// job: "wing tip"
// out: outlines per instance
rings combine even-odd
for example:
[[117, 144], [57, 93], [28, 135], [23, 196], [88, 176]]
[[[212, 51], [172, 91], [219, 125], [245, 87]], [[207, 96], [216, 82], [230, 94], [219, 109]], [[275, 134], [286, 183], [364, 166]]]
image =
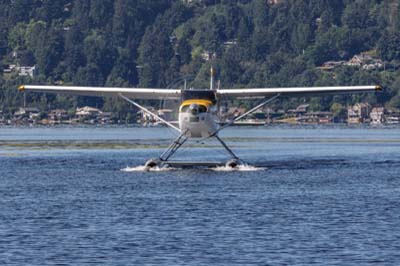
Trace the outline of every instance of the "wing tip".
[[24, 91], [25, 89], [25, 85], [20, 85], [18, 88], [19, 91]]
[[380, 85], [376, 85], [378, 86], [375, 86], [375, 91], [376, 91], [380, 92], [384, 90], [383, 89]]

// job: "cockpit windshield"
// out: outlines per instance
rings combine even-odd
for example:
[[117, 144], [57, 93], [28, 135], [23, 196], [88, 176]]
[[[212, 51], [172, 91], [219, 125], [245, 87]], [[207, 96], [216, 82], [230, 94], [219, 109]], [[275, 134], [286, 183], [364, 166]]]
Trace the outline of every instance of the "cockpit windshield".
[[[181, 112], [186, 113], [193, 113], [193, 108], [191, 108], [191, 105], [184, 105], [183, 107], [182, 105]], [[207, 112], [207, 107], [204, 105], [196, 105], [197, 107], [195, 113], [203, 113]]]
[[203, 105], [199, 105], [199, 113], [203, 113], [207, 112], [207, 107]]

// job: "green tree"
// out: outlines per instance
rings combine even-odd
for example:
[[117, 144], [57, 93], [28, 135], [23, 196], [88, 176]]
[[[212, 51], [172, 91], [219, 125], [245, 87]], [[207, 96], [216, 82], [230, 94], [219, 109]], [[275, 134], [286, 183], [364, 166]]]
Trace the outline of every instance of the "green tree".
[[44, 38], [38, 40], [38, 45], [40, 48], [35, 49], [35, 56], [40, 72], [47, 76], [49, 76], [53, 70], [58, 64], [62, 60], [64, 45], [64, 40], [58, 29], [52, 26], [47, 33]]
[[19, 50], [26, 49], [26, 42], [25, 38], [26, 28], [26, 24], [21, 22], [19, 23], [17, 23], [10, 32], [8, 38], [8, 46], [14, 50]]
[[72, 18], [74, 22], [75, 25], [79, 27], [82, 32], [86, 34], [90, 29], [91, 25], [90, 18], [90, 1], [88, 0], [74, 0], [73, 5], [72, 14]]
[[107, 77], [113, 67], [114, 62], [115, 58], [116, 52], [111, 42], [111, 38], [109, 36], [105, 35], [100, 32], [96, 30], [92, 30], [91, 34], [86, 37], [84, 41], [84, 51], [88, 65], [89, 64], [95, 65], [97, 69], [101, 72], [102, 76], [102, 80], [105, 80], [105, 77]]
[[107, 79], [107, 86], [132, 86], [138, 83], [138, 78], [137, 74], [135, 61], [131, 50], [119, 48], [118, 51], [118, 56], [112, 70]]
[[232, 47], [226, 52], [222, 58], [220, 66], [220, 74], [223, 84], [230, 87], [235, 84], [239, 82], [242, 72], [243, 72], [240, 66], [240, 62], [238, 57], [237, 56], [235, 47]]
[[330, 110], [332, 113], [333, 117], [335, 120], [344, 121], [346, 117], [346, 110], [344, 106], [341, 104], [336, 102], [332, 104]]
[[390, 61], [393, 60], [400, 60], [400, 49], [399, 51], [400, 43], [400, 33], [397, 31], [393, 32], [385, 32], [383, 36], [381, 38], [378, 43], [377, 50], [382, 59]]
[[85, 65], [86, 61], [84, 53], [83, 39], [83, 35], [79, 27], [80, 26], [72, 26], [66, 35], [65, 42], [65, 57], [64, 61], [66, 65], [66, 69], [65, 78], [68, 80], [72, 80], [72, 78], [75, 74], [78, 68]]
[[68, 1], [66, 0], [42, 0], [39, 8], [37, 8], [37, 15], [36, 19], [42, 20], [47, 22], [49, 23], [54, 19], [59, 19], [63, 17], [64, 13], [64, 5], [68, 3]]
[[150, 27], [146, 32], [143, 38], [139, 48], [139, 66], [141, 70], [140, 73], [140, 85], [144, 87], [164, 87], [171, 81], [164, 75], [174, 54], [174, 50], [173, 49], [170, 41], [169, 34], [164, 31], [160, 28]]
[[96, 28], [103, 28], [107, 26], [108, 25], [112, 26], [109, 24], [109, 22], [112, 18], [114, 12], [113, 9], [113, 5], [114, 1], [113, 0], [109, 0], [95, 1], [91, 0], [93, 1], [90, 1], [90, 9], [89, 14], [92, 25]]

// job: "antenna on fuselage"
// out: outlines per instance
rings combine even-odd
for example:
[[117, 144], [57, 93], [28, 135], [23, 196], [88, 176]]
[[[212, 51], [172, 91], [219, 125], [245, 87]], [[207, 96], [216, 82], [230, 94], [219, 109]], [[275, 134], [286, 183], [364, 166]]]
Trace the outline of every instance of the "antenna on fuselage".
[[211, 67], [210, 72], [211, 75], [210, 80], [210, 90], [214, 90], [214, 71], [213, 67]]

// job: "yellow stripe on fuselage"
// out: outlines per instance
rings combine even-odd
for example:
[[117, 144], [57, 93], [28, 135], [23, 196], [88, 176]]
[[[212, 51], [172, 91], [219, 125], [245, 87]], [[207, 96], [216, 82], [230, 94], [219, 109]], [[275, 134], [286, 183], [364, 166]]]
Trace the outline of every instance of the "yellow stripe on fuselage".
[[187, 100], [181, 103], [179, 111], [180, 109], [180, 113], [183, 107], [193, 104], [202, 105], [206, 106], [208, 110], [208, 107], [213, 105], [212, 101], [203, 99], [189, 99], [191, 100]]

